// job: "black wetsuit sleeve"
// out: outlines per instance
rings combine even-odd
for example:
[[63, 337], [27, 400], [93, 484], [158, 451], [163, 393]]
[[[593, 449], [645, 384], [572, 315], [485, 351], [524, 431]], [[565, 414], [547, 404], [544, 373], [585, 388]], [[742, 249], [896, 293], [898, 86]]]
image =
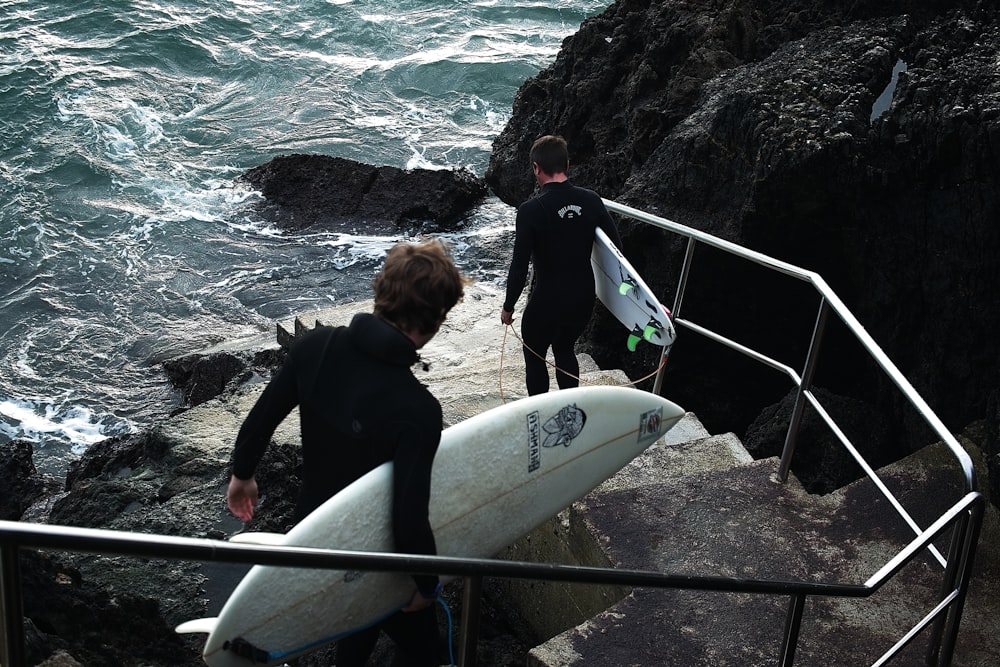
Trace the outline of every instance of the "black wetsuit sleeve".
[[602, 201], [599, 201], [600, 207], [600, 213], [598, 219], [598, 226], [604, 231], [615, 246], [621, 251], [622, 245], [620, 236], [616, 226], [610, 214]]
[[[419, 425], [399, 434], [400, 438], [393, 461], [393, 494], [392, 511], [395, 546], [396, 552], [429, 555], [436, 555], [436, 545], [429, 518], [429, 505], [431, 489], [431, 475], [434, 458], [440, 441], [440, 418], [434, 428], [430, 423]], [[435, 575], [413, 575], [419, 591], [426, 597], [432, 597], [439, 580]]]
[[527, 281], [528, 269], [534, 242], [532, 226], [529, 222], [529, 211], [537, 205], [531, 202], [527, 202], [517, 209], [515, 239], [511, 262], [508, 274], [505, 299], [503, 306], [504, 310], [512, 312], [517, 301], [523, 291]]
[[238, 479], [249, 479], [254, 476], [255, 470], [265, 451], [276, 428], [298, 403], [298, 398], [293, 357], [289, 355], [277, 374], [269, 383], [245, 419], [238, 433], [233, 454], [232, 472]]

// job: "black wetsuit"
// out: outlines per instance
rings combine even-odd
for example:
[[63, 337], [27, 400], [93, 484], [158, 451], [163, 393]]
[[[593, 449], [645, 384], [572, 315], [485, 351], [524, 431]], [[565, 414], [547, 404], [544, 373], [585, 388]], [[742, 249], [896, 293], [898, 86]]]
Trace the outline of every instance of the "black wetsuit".
[[[414, 376], [410, 368], [419, 359], [414, 344], [401, 331], [371, 314], [356, 314], [348, 327], [320, 327], [302, 337], [289, 352], [284, 364], [265, 389], [240, 428], [233, 457], [233, 474], [242, 480], [251, 478], [277, 426], [297, 405], [300, 409], [303, 484], [296, 511], [298, 521], [347, 485], [386, 461], [394, 462], [392, 516], [396, 552], [435, 555], [436, 548], [428, 517], [431, 469], [440, 440], [443, 419], [440, 404]], [[381, 625], [341, 640], [338, 646], [338, 665], [364, 665], [381, 629], [385, 629], [415, 665], [437, 665], [437, 624], [433, 606], [416, 613], [397, 613]], [[433, 576], [415, 576], [419, 590], [428, 597], [432, 597], [439, 580]]]
[[521, 318], [521, 328], [524, 351], [527, 390], [529, 395], [547, 392], [549, 388], [549, 376], [544, 357], [551, 345], [557, 369], [556, 378], [560, 388], [577, 386], [579, 369], [574, 347], [592, 315], [595, 296], [595, 283], [590, 259], [597, 227], [601, 227], [619, 248], [621, 244], [617, 230], [599, 195], [592, 191], [564, 182], [547, 182], [540, 194], [518, 207], [514, 248], [508, 276], [504, 309], [511, 313], [526, 283], [529, 261], [534, 265], [534, 284]]

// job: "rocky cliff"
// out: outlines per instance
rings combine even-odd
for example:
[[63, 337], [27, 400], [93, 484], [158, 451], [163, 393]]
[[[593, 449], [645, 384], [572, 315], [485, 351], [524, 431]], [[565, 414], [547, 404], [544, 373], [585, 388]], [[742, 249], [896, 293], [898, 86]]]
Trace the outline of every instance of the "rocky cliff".
[[[738, 243], [821, 274], [952, 430], [995, 413], [1000, 355], [1000, 313], [992, 294], [1000, 279], [1000, 63], [1000, 12], [992, 2], [760, 0], [621, 1], [587, 22], [565, 43], [555, 63], [519, 88], [509, 124], [497, 138], [486, 179], [496, 194], [512, 206], [523, 202], [533, 191], [526, 155], [532, 139], [544, 133], [561, 133], [570, 143], [571, 178], [605, 196]], [[818, 304], [751, 268], [703, 251], [684, 302], [685, 316], [739, 324], [725, 333], [801, 369]], [[764, 374], [683, 332], [670, 360], [669, 395], [696, 411], [711, 432], [733, 431], [754, 440], [748, 428], [762, 410], [780, 402], [788, 390], [788, 381]], [[849, 402], [860, 401], [895, 417], [878, 432], [856, 434], [875, 449], [903, 452], [925, 445], [932, 437], [920, 429], [882, 375], [868, 366], [849, 337], [831, 326], [815, 383]], [[624, 224], [624, 251], [668, 305], [677, 285], [684, 247], [656, 230]], [[587, 348], [602, 366], [622, 366], [635, 376], [651, 360], [602, 345], [613, 325], [598, 318]], [[768, 442], [761, 453], [771, 453], [780, 443]]]

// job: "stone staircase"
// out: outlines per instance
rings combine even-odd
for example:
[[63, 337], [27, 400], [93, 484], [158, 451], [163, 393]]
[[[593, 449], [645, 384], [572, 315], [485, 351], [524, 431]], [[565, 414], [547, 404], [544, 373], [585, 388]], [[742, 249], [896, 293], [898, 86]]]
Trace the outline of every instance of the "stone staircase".
[[[863, 583], [913, 536], [869, 480], [860, 481], [825, 496], [810, 496], [792, 476], [785, 484], [775, 481], [776, 459], [754, 461], [733, 434], [711, 435], [690, 412], [669, 434], [601, 486], [499, 556], [516, 560], [619, 567], [679, 574], [834, 583]], [[639, 665], [742, 667], [779, 664], [788, 597], [678, 590], [638, 589], [552, 582], [487, 579], [488, 593], [509, 599], [536, 644], [527, 662], [532, 667]], [[432, 365], [425, 382], [441, 402], [449, 425], [524, 394], [523, 362], [517, 340], [504, 334], [499, 322], [500, 294], [490, 286], [474, 285], [421, 356]], [[872, 664], [933, 608], [941, 579], [940, 565], [925, 553], [869, 599], [811, 598], [806, 602], [795, 665], [839, 666]], [[1000, 666], [1000, 589], [996, 509], [988, 512], [976, 560], [976, 575], [965, 609], [954, 664], [958, 667]], [[930, 447], [879, 472], [881, 477], [921, 526], [928, 524], [961, 495], [956, 464], [942, 447]], [[350, 304], [278, 324], [278, 339], [286, 341], [317, 323], [343, 323], [368, 304]], [[587, 356], [580, 357], [583, 384], [620, 384], [628, 381], [622, 372], [601, 370]], [[928, 639], [920, 634], [891, 665], [924, 665]], [[977, 470], [985, 474], [985, 461], [976, 460]]]
[[[777, 459], [753, 461], [733, 435], [708, 435], [691, 413], [669, 435], [559, 517], [509, 549], [508, 558], [546, 560], [550, 534], [563, 543], [583, 545], [581, 563], [679, 574], [834, 583], [863, 583], [912, 537], [870, 481], [860, 481], [826, 496], [810, 496], [793, 477], [783, 484], [776, 481]], [[596, 611], [593, 599], [563, 585], [517, 582], [506, 584], [508, 594], [520, 599], [527, 622], [547, 638], [529, 652], [528, 667], [587, 665], [751, 666], [779, 664], [788, 597], [678, 590], [640, 589], [603, 595], [614, 603]], [[807, 600], [795, 665], [871, 665], [935, 606], [942, 568], [928, 555], [905, 568], [898, 577], [869, 599], [811, 598]], [[997, 524], [994, 510], [982, 535], [975, 580], [966, 605], [954, 666], [1000, 665]], [[933, 447], [880, 471], [883, 480], [922, 526], [940, 514], [943, 499], [958, 498], [958, 478], [945, 450]], [[920, 634], [891, 665], [924, 665], [928, 639]], [[591, 600], [591, 607], [578, 619], [570, 599]]]

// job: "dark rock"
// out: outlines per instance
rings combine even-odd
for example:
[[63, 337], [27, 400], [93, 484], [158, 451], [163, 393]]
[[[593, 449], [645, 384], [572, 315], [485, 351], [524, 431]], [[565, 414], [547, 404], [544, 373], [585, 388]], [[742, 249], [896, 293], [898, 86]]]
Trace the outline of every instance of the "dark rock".
[[[831, 492], [863, 477], [864, 473], [811, 405], [807, 404], [803, 412], [792, 463], [797, 478], [808, 492], [822, 494]], [[869, 405], [852, 398], [833, 395], [824, 389], [813, 389], [818, 401], [835, 420], [845, 434], [856, 446], [861, 456], [876, 469], [892, 461], [888, 424], [885, 419]], [[781, 456], [797, 393], [791, 392], [782, 401], [765, 409], [749, 427], [743, 442], [748, 452], [757, 459]]]
[[53, 506], [49, 520], [51, 524], [82, 527], [106, 527], [125, 512], [136, 511], [156, 501], [156, 496], [149, 494], [149, 489], [128, 480], [96, 480], [91, 482], [76, 484], [72, 492], [59, 499]]
[[116, 667], [128, 665], [195, 665], [200, 664], [163, 619], [156, 600], [132, 595], [123, 591], [110, 596], [106, 589], [92, 586], [84, 581], [77, 570], [35, 551], [21, 551], [20, 566], [23, 586], [26, 593], [23, 598], [27, 640], [26, 645], [28, 664], [38, 664], [57, 651], [62, 651], [82, 665]]
[[402, 228], [429, 231], [455, 226], [469, 210], [486, 195], [486, 187], [483, 181], [467, 170], [438, 170], [416, 169], [408, 171], [388, 166], [377, 167], [343, 158], [320, 155], [296, 154], [278, 157], [243, 174], [241, 178], [260, 191], [266, 201], [259, 209], [260, 213], [284, 229], [301, 230], [314, 226], [355, 230], [362, 227], [369, 232], [381, 230], [395, 232]]
[[80, 458], [70, 463], [66, 477], [66, 490], [72, 490], [78, 481], [101, 479], [105, 480], [122, 478], [130, 476], [134, 470], [151, 459], [162, 455], [162, 443], [158, 443], [151, 438], [147, 432], [113, 437], [98, 442], [90, 446]]
[[[572, 179], [609, 197], [820, 273], [953, 432], [984, 416], [987, 398], [998, 386], [1000, 312], [992, 293], [1000, 279], [1000, 162], [997, 157], [1000, 138], [999, 69], [994, 55], [1000, 47], [1000, 18], [994, 4], [982, 2], [816, 2], [812, 0], [687, 3], [619, 1], [566, 41], [554, 64], [519, 89], [511, 121], [496, 140], [486, 180], [501, 199], [516, 206], [533, 191], [526, 151], [538, 134], [561, 133], [569, 142]], [[801, 370], [819, 305], [811, 289], [709, 250], [698, 249], [682, 315]], [[788, 380], [683, 330], [672, 352], [664, 393], [699, 415], [710, 431], [743, 434], [761, 411], [787, 394]], [[896, 419], [891, 445], [900, 456], [937, 439], [904, 404], [895, 385], [859, 351], [857, 342], [836, 321], [827, 328], [816, 383], [834, 393], [870, 403]], [[676, 291], [685, 245], [659, 229], [623, 223], [623, 250], [668, 305]], [[635, 379], [657, 365], [654, 351], [625, 352], [617, 326], [599, 310], [584, 347], [602, 367], [622, 367]], [[873, 118], [873, 106], [900, 60], [904, 63], [890, 107]]]
[[248, 381], [256, 374], [267, 378], [282, 362], [285, 354], [279, 349], [266, 349], [252, 352], [217, 352], [206, 354], [193, 354], [165, 361], [163, 366], [172, 385], [176, 388], [180, 389], [188, 406], [198, 405], [219, 395], [225, 391]]
[[992, 499], [1000, 498], [1000, 391], [995, 391], [990, 395], [987, 405], [987, 414], [984, 423], [983, 451], [987, 462], [989, 486], [988, 493]]
[[0, 488], [4, 489], [0, 497], [0, 520], [15, 521], [19, 520], [30, 505], [48, 492], [52, 492], [55, 482], [38, 474], [33, 462], [33, 448], [30, 442], [22, 440], [15, 440], [0, 444]]
[[258, 468], [256, 477], [261, 493], [261, 501], [251, 523], [247, 525], [247, 530], [266, 532], [287, 532], [294, 524], [293, 520], [295, 508], [301, 486], [302, 472], [301, 448], [281, 443], [272, 443], [268, 448]]

